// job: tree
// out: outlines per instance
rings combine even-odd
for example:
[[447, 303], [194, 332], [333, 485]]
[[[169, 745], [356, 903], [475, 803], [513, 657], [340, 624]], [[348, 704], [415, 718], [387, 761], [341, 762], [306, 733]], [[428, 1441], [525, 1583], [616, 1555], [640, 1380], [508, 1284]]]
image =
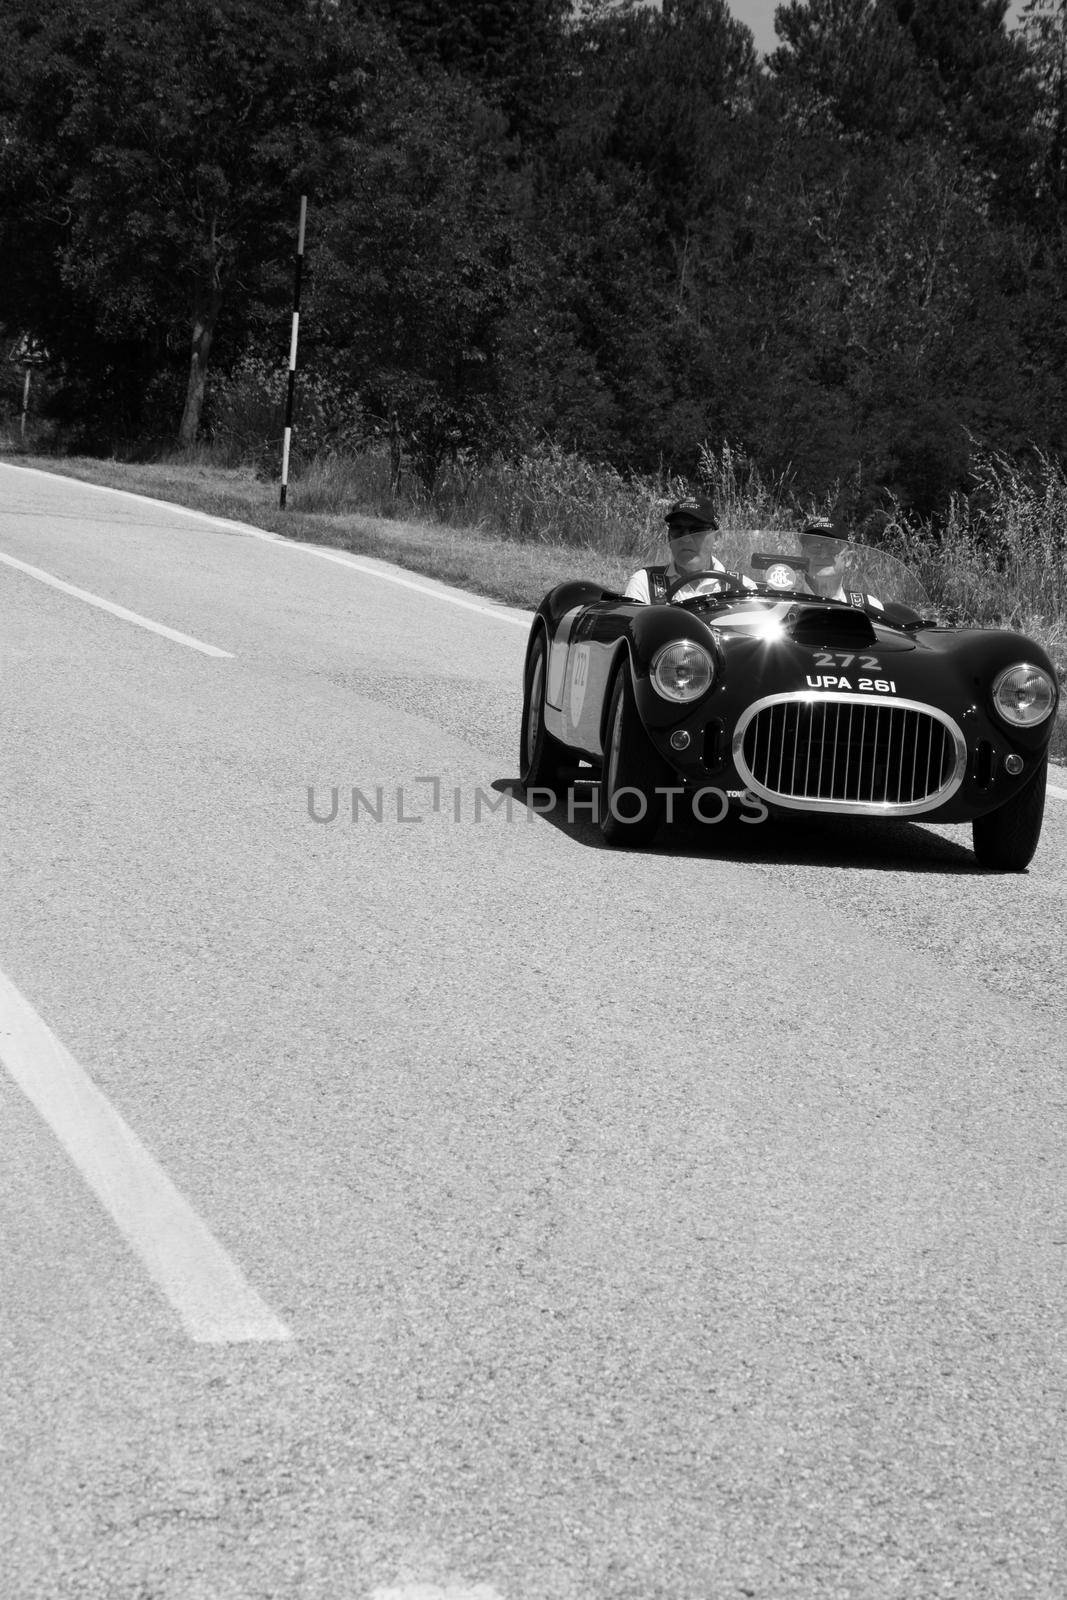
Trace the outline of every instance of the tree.
[[994, 195], [1008, 210], [1016, 207], [1021, 193], [1028, 192], [1034, 154], [1033, 123], [1039, 104], [1024, 43], [1004, 27], [1010, 0], [881, 0], [893, 8], [898, 21], [911, 40], [930, 89], [946, 117], [953, 142], [994, 182]]
[[[732, 216], [742, 207], [751, 169], [747, 152], [758, 73], [751, 33], [733, 18], [723, 0], [674, 0], [659, 12], [639, 6], [590, 6], [571, 34], [565, 67], [568, 93], [560, 107], [556, 134], [536, 173], [533, 232], [548, 245], [546, 314], [539, 308], [536, 323], [542, 341], [547, 327], [555, 334], [548, 366], [556, 375], [551, 414], [568, 441], [623, 466], [693, 468], [708, 420], [717, 414], [719, 371], [702, 360], [704, 346], [722, 332], [721, 303], [707, 286], [728, 248]], [[535, 345], [538, 370], [545, 371], [545, 356]]]
[[846, 134], [876, 139], [909, 140], [929, 130], [936, 116], [936, 106], [922, 75], [915, 47], [892, 11], [880, 0], [792, 0], [775, 11], [775, 24], [782, 43], [767, 62], [785, 96], [780, 109], [808, 126], [814, 121], [829, 119]]
[[316, 251], [317, 262], [309, 299], [310, 353], [317, 364], [359, 388], [367, 412], [384, 425], [394, 417], [424, 487], [431, 493], [443, 459], [462, 449], [485, 455], [512, 435], [503, 392], [502, 350], [509, 314], [524, 290], [525, 256], [523, 230], [516, 220], [502, 115], [445, 75], [429, 73], [398, 92], [395, 81], [383, 81], [366, 138], [351, 147], [343, 193], [329, 212]]
[[1026, 190], [1033, 157], [1033, 121], [1037, 101], [1025, 47], [1003, 27], [1009, 0], [791, 0], [776, 11], [776, 25], [783, 44], [768, 61], [796, 114], [829, 116], [844, 133], [901, 141], [920, 138], [941, 144], [947, 137], [964, 160], [991, 179], [1003, 203], [1010, 208]]
[[1019, 30], [1028, 50], [1040, 97], [1036, 117], [1036, 129], [1042, 148], [1042, 184], [1057, 207], [1067, 200], [1067, 0], [1026, 0]]
[[756, 55], [751, 32], [733, 17], [725, 0], [664, 0], [662, 10], [630, 9], [598, 15], [574, 40], [576, 91], [564, 139], [569, 141], [569, 154], [594, 173], [603, 162], [615, 162], [642, 175], [652, 185], [665, 227], [680, 241], [706, 211], [710, 196], [729, 163], [723, 146], [733, 124], [745, 118], [752, 103], [757, 79]]
[[41, 10], [32, 0], [11, 0], [2, 109], [8, 135], [0, 183], [22, 212], [0, 229], [0, 270], [15, 265], [28, 237], [34, 242], [35, 274], [13, 273], [2, 314], [35, 332], [75, 370], [108, 364], [137, 347], [150, 371], [185, 341], [188, 362], [178, 441], [188, 447], [196, 437], [212, 348], [224, 304], [256, 294], [276, 264], [289, 257], [297, 195], [329, 167], [326, 150], [358, 127], [362, 86], [375, 41], [343, 5], [264, 0], [190, 0], [164, 13], [149, 0], [66, 0]]
[[380, 15], [393, 32], [404, 54], [419, 69], [439, 70], [475, 85], [482, 96], [494, 101], [505, 112], [510, 133], [526, 133], [541, 126], [546, 98], [550, 98], [570, 8], [569, 0], [378, 0]]

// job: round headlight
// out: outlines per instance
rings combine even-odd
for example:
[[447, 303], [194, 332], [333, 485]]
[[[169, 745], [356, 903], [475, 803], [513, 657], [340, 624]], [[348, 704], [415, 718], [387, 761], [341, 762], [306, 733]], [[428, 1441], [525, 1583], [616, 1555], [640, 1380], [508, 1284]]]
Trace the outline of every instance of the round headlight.
[[1056, 686], [1050, 675], [1041, 668], [1028, 663], [1020, 663], [1007, 668], [999, 674], [994, 683], [992, 692], [994, 704], [999, 714], [1012, 725], [1030, 727], [1040, 724], [1051, 714], [1056, 702]]
[[651, 675], [653, 684], [658, 693], [668, 700], [685, 703], [698, 699], [709, 689], [714, 679], [715, 671], [714, 661], [707, 651], [693, 641], [683, 640], [660, 649], [653, 658]]

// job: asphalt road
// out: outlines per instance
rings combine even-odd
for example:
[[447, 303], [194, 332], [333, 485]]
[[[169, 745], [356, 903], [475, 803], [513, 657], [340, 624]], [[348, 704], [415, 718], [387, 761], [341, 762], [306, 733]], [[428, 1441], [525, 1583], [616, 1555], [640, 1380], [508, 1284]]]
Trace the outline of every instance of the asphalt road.
[[[824, 1600], [1067, 1595], [1065, 1413], [1067, 797], [1050, 797], [1042, 846], [1026, 876], [978, 873], [963, 830], [834, 822], [719, 828], [631, 856], [606, 850], [585, 821], [529, 816], [515, 782], [524, 617], [381, 565], [312, 551], [165, 506], [0, 466], [0, 855], [0, 1588], [5, 1600]], [[173, 631], [176, 638], [90, 602], [90, 595]]]

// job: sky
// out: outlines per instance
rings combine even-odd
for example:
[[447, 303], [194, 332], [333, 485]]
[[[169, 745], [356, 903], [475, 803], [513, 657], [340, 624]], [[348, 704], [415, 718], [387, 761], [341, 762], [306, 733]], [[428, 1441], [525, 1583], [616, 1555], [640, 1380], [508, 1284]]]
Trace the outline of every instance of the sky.
[[[757, 50], [762, 54], [775, 49], [778, 43], [774, 28], [774, 12], [782, 0], [728, 0], [733, 14], [749, 28], [753, 34]], [[1008, 16], [1009, 27], [1017, 23], [1023, 0], [1012, 0]]]
[[730, 6], [734, 15], [750, 29], [753, 34], [757, 50], [761, 53], [766, 53], [775, 48], [778, 42], [774, 30], [774, 12], [781, 0], [730, 0]]

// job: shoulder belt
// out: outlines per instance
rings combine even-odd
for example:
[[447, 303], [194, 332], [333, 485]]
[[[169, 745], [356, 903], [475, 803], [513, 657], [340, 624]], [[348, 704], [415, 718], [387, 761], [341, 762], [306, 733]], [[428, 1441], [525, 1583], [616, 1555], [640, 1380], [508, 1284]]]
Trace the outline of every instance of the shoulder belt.
[[648, 582], [650, 603], [661, 604], [666, 601], [668, 591], [667, 570], [666, 566], [652, 566], [644, 568]]

